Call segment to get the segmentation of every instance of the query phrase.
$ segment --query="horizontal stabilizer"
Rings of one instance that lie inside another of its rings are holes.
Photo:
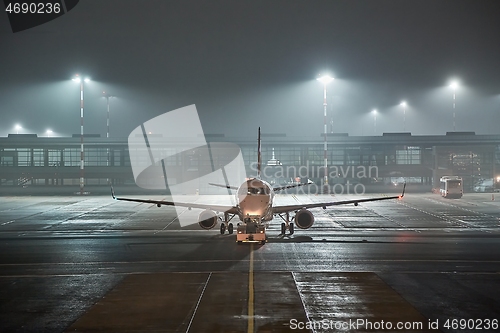
[[[235,186],[220,184],[210,183],[208,184],[213,186],[225,188],[233,190],[237,190],[239,188]]]
[[[273,188],[274,191],[279,191],[291,188],[293,188],[308,185],[314,184],[314,182],[308,179],[309,180],[305,183],[300,183],[292,184],[284,186],[278,187]]]

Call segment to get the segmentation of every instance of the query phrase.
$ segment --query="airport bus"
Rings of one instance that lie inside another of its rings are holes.
[[[461,198],[463,194],[463,182],[461,177],[455,176],[444,176],[440,178],[440,193],[442,197],[449,198]]]

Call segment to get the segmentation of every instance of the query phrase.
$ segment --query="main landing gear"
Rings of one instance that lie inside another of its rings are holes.
[[[281,234],[284,235],[286,234],[286,230],[290,231],[289,232],[289,235],[293,235],[294,233],[294,223],[292,222],[290,222],[289,214],[288,212],[286,213],[284,218],[282,214],[277,214],[281,217],[284,222],[281,223]]]
[[[284,235],[286,234],[286,230],[288,229],[289,231],[289,235],[293,235],[294,233],[294,225],[291,221],[290,223],[289,221],[288,228],[287,225],[284,221],[282,224],[281,222],[281,234]]]
[[[220,233],[223,234],[225,234],[226,228],[228,232],[228,234],[233,234],[234,230],[233,224],[231,223],[227,223],[227,227],[225,222],[222,222],[220,226]]]
[[[221,219],[220,232],[221,234],[225,234],[226,228],[228,232],[228,234],[233,234],[234,230],[234,228],[233,223],[230,222],[234,216],[235,215],[230,216],[228,213],[224,213],[224,220],[222,220],[222,218],[218,217]]]

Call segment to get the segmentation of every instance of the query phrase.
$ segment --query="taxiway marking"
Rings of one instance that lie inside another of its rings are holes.
[[[211,272],[208,277],[206,281],[202,291],[199,298],[192,315],[185,333],[189,332],[189,330],[192,324],[194,318],[199,307],[201,301],[206,289],[212,275],[212,272]]]

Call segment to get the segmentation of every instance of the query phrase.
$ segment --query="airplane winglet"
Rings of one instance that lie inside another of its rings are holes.
[[[400,198],[400,199],[404,197],[406,185],[406,181],[403,186],[403,190],[402,193],[399,198]]]

